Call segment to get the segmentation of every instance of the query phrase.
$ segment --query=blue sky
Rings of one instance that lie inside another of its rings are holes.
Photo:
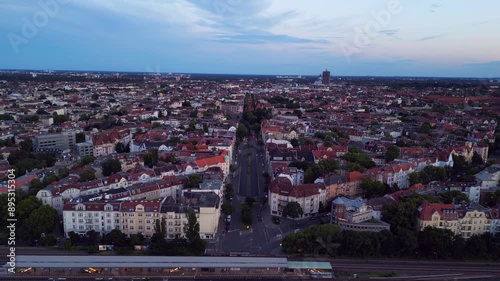
[[[285,74],[316,75],[327,67],[335,75],[478,77],[484,78],[500,77],[500,1],[494,0],[468,1],[460,0],[256,0],[0,0],[0,69],[35,69],[184,72],[197,73]]]

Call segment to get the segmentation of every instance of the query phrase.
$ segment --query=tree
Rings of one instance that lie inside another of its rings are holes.
[[[86,233],[82,238],[82,243],[88,246],[97,246],[97,245],[100,241],[100,234],[94,230],[90,230],[86,232]],[[94,253],[93,251],[92,253]]]
[[[320,160],[317,164],[313,164],[306,170],[304,175],[304,179],[306,183],[310,183],[314,182],[317,178],[324,174],[330,173],[334,172],[339,169],[339,165],[337,161],[328,159],[324,159],[326,160]]]
[[[32,195],[36,195],[38,192],[40,190],[45,187],[44,186],[43,183],[37,177],[30,182],[29,189],[29,194]]]
[[[115,174],[122,171],[121,163],[119,160],[115,159],[108,159],[110,160],[106,160],[102,165],[102,170],[103,176],[110,176],[111,174]]]
[[[247,136],[248,133],[247,130],[246,126],[244,124],[240,123],[238,126],[237,130],[236,131],[236,137],[240,139],[241,139]]]
[[[366,169],[369,169],[376,166],[375,164],[367,154],[362,152],[361,150],[353,148],[350,148],[348,153],[345,154],[341,157],[345,160],[349,162],[356,163],[362,166]]]
[[[253,197],[247,196],[245,199],[246,204],[250,207],[252,207],[255,201],[255,199]]]
[[[367,177],[365,178],[364,178],[360,186],[364,193],[364,196],[369,199],[371,198],[378,197],[385,195],[389,190],[384,184],[371,178],[372,177]]]
[[[113,230],[103,236],[102,241],[103,244],[109,245],[113,245],[116,247],[124,247],[128,245],[129,244],[129,240],[127,237],[127,235],[118,229],[113,229]]]
[[[137,245],[143,245],[146,239],[142,233],[138,233],[136,234],[130,234],[130,243],[128,243],[132,246]]]
[[[390,162],[399,157],[400,153],[400,151],[398,147],[394,145],[392,145],[388,147],[385,154],[385,158],[386,162]]]
[[[33,143],[31,139],[25,139],[19,143],[20,150],[24,152],[30,153],[33,152]]]
[[[304,214],[303,210],[301,206],[298,202],[289,202],[284,208],[282,212],[282,216],[287,217],[291,217],[289,218],[295,219],[300,217]]]
[[[16,208],[16,216],[17,220],[23,222],[28,219],[33,211],[41,207],[42,206],[42,202],[33,195],[29,196],[23,200],[18,201]]]
[[[59,220],[57,211],[49,205],[44,205],[39,208],[33,211],[27,220],[27,224],[31,227],[28,228],[33,231],[34,237],[39,237],[43,233],[47,234],[52,232],[55,228]]]
[[[93,180],[97,179],[96,178],[95,173],[91,170],[86,170],[80,174],[79,177],[80,177],[78,181],[81,182],[85,182]]]
[[[187,213],[188,221],[187,225],[186,225],[184,230],[191,252],[197,255],[203,254],[205,252],[206,244],[201,238],[199,233],[200,227],[194,209],[190,208]]]
[[[481,156],[476,152],[474,152],[472,159],[472,165],[475,166],[479,166],[484,164],[484,162]]]
[[[58,174],[58,178],[62,179],[68,176],[69,176],[69,172],[70,172],[68,168],[64,167],[60,169],[59,168]]]
[[[194,209],[190,208],[187,213],[188,223],[185,227],[184,231],[186,237],[189,242],[193,242],[195,239],[200,237],[199,233],[200,227],[199,223],[198,223]]]
[[[152,168],[157,164],[158,160],[158,150],[156,149],[152,149],[152,150],[144,154],[143,158],[144,162],[144,165],[149,166],[147,167]]]
[[[454,248],[453,243],[454,235],[452,231],[447,229],[440,229],[433,227],[427,226],[423,231],[419,232],[418,237],[418,251],[421,256],[435,258],[446,258],[451,257],[452,251],[449,250]]]
[[[467,202],[468,203],[470,201],[467,195],[464,193],[457,190],[453,190],[451,191],[447,191],[439,194],[438,197],[446,204],[450,204],[452,203],[459,204],[463,201]]]
[[[69,235],[70,243],[73,245],[78,245],[76,244],[80,243],[80,235],[74,232],[75,231],[71,231],[67,234]]]
[[[46,247],[53,246],[57,243],[57,240],[55,236],[51,234],[49,234],[44,236],[40,239],[40,243],[44,246]]]
[[[242,223],[246,224],[247,225],[252,225],[253,223],[253,209],[250,207],[246,205],[242,205],[241,208],[241,217]]]
[[[412,186],[418,183],[421,183],[420,174],[419,172],[413,172],[408,174],[409,185]]]
[[[225,189],[225,193],[224,195],[226,200],[228,201],[232,200],[231,199],[234,195],[234,190],[232,184],[228,183],[227,185],[226,183]]]
[[[221,207],[221,211],[227,216],[227,215],[231,215],[234,211],[234,209],[233,205],[229,202],[224,202],[226,203],[223,203]]]
[[[54,124],[58,125],[59,124],[69,121],[69,116],[65,115],[55,115],[53,118],[53,120]]]
[[[255,134],[258,134],[261,129],[261,127],[260,123],[255,123],[251,125],[251,129],[254,133],[255,131]]]
[[[488,207],[492,207],[496,205],[496,204],[500,204],[500,190],[498,190],[493,193],[487,193],[485,197],[485,202]]]
[[[419,129],[419,133],[425,134],[429,134],[431,130],[431,125],[429,123],[425,122],[426,123],[423,123]]]
[[[43,183],[44,187],[47,186],[52,183],[59,180],[59,179],[56,174],[51,172],[51,173],[46,174],[43,179]]]
[[[94,162],[97,159],[93,156],[90,155],[83,157],[81,161],[83,165],[87,165]]]
[[[201,176],[197,174],[193,174],[188,176],[188,180],[184,183],[184,188],[188,189],[199,188],[199,184],[203,181],[202,180]]]

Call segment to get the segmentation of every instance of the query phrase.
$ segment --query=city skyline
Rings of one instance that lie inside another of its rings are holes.
[[[25,2],[2,0],[1,30],[5,39],[0,41],[0,69],[15,69],[152,72],[293,75],[318,75],[325,67],[332,70],[332,76],[400,76],[493,78],[500,76],[500,54],[494,51],[500,49],[500,37],[494,29],[500,22],[495,13],[500,7],[500,3],[489,1],[474,4],[470,1],[359,1],[355,3],[310,1],[289,1],[285,2],[271,1],[212,0],[197,1],[161,0],[92,1],[50,0]]]

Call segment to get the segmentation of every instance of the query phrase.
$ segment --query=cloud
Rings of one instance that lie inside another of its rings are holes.
[[[252,34],[222,35],[217,37],[214,41],[227,43],[246,44],[261,44],[274,43],[278,44],[297,43],[312,43],[327,44],[331,42],[325,40],[317,40],[295,37],[290,36],[286,35],[273,34],[269,33],[263,34]]]
[[[208,12],[215,16],[222,18],[243,18],[252,17],[255,15],[259,14],[268,8],[271,4],[271,0],[186,0],[191,4],[199,8],[200,9]]]
[[[426,41],[435,39],[440,38],[446,36],[443,34],[439,34],[441,35],[434,35],[421,38],[420,38],[415,41]]]
[[[397,37],[397,36],[399,32],[399,30],[397,29],[392,29],[388,30],[384,30],[378,31],[378,33],[391,37]]]

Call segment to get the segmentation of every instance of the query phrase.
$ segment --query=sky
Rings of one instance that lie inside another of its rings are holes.
[[[500,78],[500,0],[293,0],[0,0],[0,69],[67,70],[122,71],[152,72],[295,75],[318,75],[326,68],[335,76],[403,76]]]

